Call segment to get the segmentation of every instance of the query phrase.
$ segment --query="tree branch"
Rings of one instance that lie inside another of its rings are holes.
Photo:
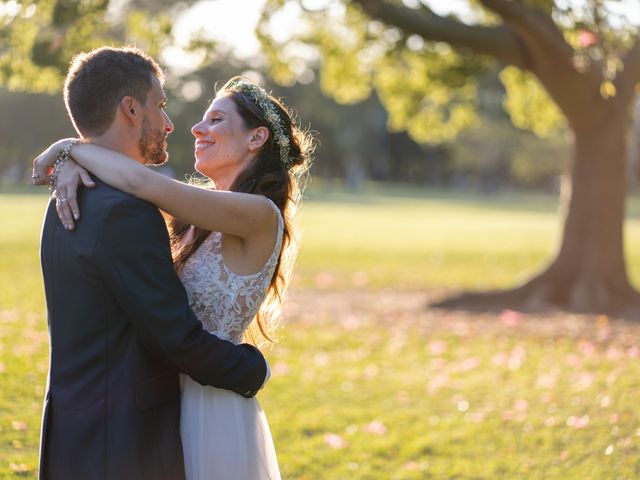
[[[500,16],[506,25],[510,26],[523,43],[525,50],[531,57],[531,70],[570,121],[575,126],[587,117],[590,102],[602,100],[598,94],[602,80],[602,73],[597,64],[591,64],[585,72],[579,73],[573,63],[575,52],[549,14],[527,6],[520,1],[506,0],[480,0],[484,6]]]
[[[449,18],[445,18],[424,10],[414,10],[390,4],[383,0],[353,0],[353,2],[360,5],[368,15],[389,25],[395,26],[410,34],[416,34],[428,41],[439,41],[447,43],[454,47],[471,51],[478,54],[491,56],[504,63],[526,69],[530,68],[514,33],[508,27],[493,27],[471,26]]]
[[[514,28],[521,36],[527,47],[537,56],[541,55],[547,58],[551,55],[555,56],[556,62],[569,67],[575,50],[566,42],[562,33],[549,15],[526,6],[520,2],[505,0],[480,0],[483,5],[500,16],[506,23]]]

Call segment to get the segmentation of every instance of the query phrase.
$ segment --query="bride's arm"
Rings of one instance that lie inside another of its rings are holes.
[[[144,166],[127,156],[92,144],[78,144],[73,147],[72,157],[82,166],[110,185],[154,204],[159,208],[187,223],[209,230],[213,230],[247,239],[272,226],[276,221],[274,210],[266,198],[260,195],[210,190],[186,184],[169,178]]]

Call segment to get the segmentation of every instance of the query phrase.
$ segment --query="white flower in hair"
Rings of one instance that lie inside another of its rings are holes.
[[[275,105],[269,98],[269,94],[261,87],[245,79],[238,79],[227,86],[226,90],[242,93],[248,96],[264,113],[264,118],[271,130],[274,137],[275,142],[278,146],[280,153],[280,160],[286,168],[290,167],[293,159],[290,156],[290,140],[285,128],[284,123]]]

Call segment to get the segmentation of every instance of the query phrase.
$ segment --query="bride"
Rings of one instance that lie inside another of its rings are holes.
[[[207,330],[221,338],[240,343],[245,336],[257,343],[272,341],[274,315],[269,314],[281,301],[296,248],[290,219],[301,199],[301,181],[308,170],[312,148],[311,137],[296,127],[286,107],[256,84],[242,77],[234,77],[219,90],[200,121],[190,129],[195,137],[195,169],[212,180],[208,189],[171,180],[124,155],[92,144],[63,140],[51,146],[34,163],[36,169],[45,172],[62,152],[71,153],[69,160],[56,167],[58,196],[63,191],[68,199],[75,197],[76,178],[85,177],[85,184],[90,184],[85,169],[112,186],[150,202],[172,216],[168,221],[175,267],[187,291],[192,309]],[[186,376],[182,376],[181,429],[186,475],[189,480],[220,479],[280,479],[275,450],[266,418],[256,398],[246,399],[229,391],[201,385]],[[77,203],[58,202],[58,213],[67,228],[72,230],[79,215]],[[164,138],[168,134],[147,124],[147,138]]]

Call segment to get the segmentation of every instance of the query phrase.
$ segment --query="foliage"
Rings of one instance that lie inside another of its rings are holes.
[[[558,181],[563,172],[563,166],[570,154],[567,142],[561,137],[555,136],[542,140],[529,132],[517,131],[506,119],[492,119],[484,115],[482,120],[461,134],[448,148],[451,168],[457,181],[452,183],[478,187],[484,190],[493,191],[511,187],[544,190],[548,192],[557,191]]]
[[[32,159],[48,145],[58,139],[75,135],[65,111],[61,95],[53,96],[41,93],[9,92],[0,88],[0,111],[12,113],[0,116],[0,177],[11,168],[17,171],[20,176],[30,177],[30,166]]]
[[[553,199],[518,197],[489,200],[481,197],[455,198],[433,194],[411,197],[404,191],[387,190],[364,196],[315,194],[305,207],[304,249],[299,267],[312,289],[293,288],[287,304],[287,317],[281,341],[267,353],[274,377],[258,397],[270,422],[284,479],[491,479],[504,478],[561,480],[635,478],[640,474],[637,409],[633,392],[640,388],[637,345],[638,327],[605,317],[566,315],[551,312],[537,317],[509,311],[488,315],[443,312],[423,308],[428,296],[399,289],[397,279],[405,277],[404,288],[414,289],[416,278],[406,274],[409,263],[392,260],[408,240],[416,243],[414,261],[420,261],[438,248],[466,247],[468,255],[446,280],[449,264],[446,260],[423,270],[439,285],[484,284],[493,266],[506,265],[501,278],[516,276],[511,254],[540,258],[535,242],[542,230],[540,245],[547,244],[554,226]],[[0,234],[0,459],[0,479],[35,478],[41,408],[49,353],[41,278],[37,253],[39,227],[46,195],[0,195],[0,220],[5,227]],[[355,253],[373,242],[343,275],[350,282],[338,290],[326,285],[327,259]],[[380,263],[388,275],[370,291],[353,288],[362,285],[362,269],[373,278]],[[419,249],[413,235],[397,235],[416,228],[416,215],[425,215],[421,236],[431,242]],[[639,241],[632,241],[636,281],[640,272]],[[631,239],[640,239],[640,225],[634,216]],[[472,261],[485,266],[473,272]],[[485,237],[487,223],[494,234]],[[640,204],[632,204],[635,217]],[[472,246],[465,238],[479,240]]]
[[[362,101],[375,89],[389,114],[389,125],[394,131],[406,130],[414,140],[421,142],[438,142],[450,140],[474,123],[475,84],[478,74],[484,72],[489,61],[449,47],[443,43],[431,42],[371,19],[350,2],[342,0],[326,0],[317,2],[268,0],[259,30],[262,43],[274,79],[279,82],[293,83],[297,74],[288,66],[306,61],[318,66],[324,93],[342,103]],[[601,91],[604,97],[616,95],[613,79],[622,66],[619,58],[620,48],[630,46],[632,27],[628,21],[613,14],[608,7],[611,1],[597,0],[584,6],[550,0],[529,0],[524,3],[553,16],[570,43],[576,48],[574,62],[584,68],[591,63],[601,64],[604,75]],[[518,128],[527,129],[544,138],[560,133],[566,126],[565,117],[531,74],[509,66],[500,76],[507,90],[505,108]],[[295,18],[301,26],[290,38],[283,40],[270,29],[272,18],[285,14],[289,18]],[[480,25],[499,25],[502,20],[476,0],[469,0],[469,6],[474,23]],[[433,2],[423,1],[404,2],[404,9],[430,13]]]
[[[504,104],[505,109],[509,114],[514,125],[519,128],[530,130],[540,137],[545,138],[555,135],[566,128],[566,119],[556,105],[552,102],[547,93],[540,85],[533,75],[513,67],[507,67],[500,73],[500,78],[506,88],[507,94]]]
[[[378,94],[389,115],[389,126],[394,131],[406,130],[412,138],[420,142],[439,143],[452,140],[476,118],[474,113],[476,94],[476,88],[460,71],[468,68],[464,57],[452,51],[446,53],[431,51],[420,52],[404,50],[387,55],[384,61],[384,66],[378,65],[374,79]],[[448,50],[445,46],[439,50]]]
[[[340,103],[352,103],[364,101],[375,88],[381,101],[389,113],[389,127],[394,131],[407,130],[413,139],[421,142],[438,143],[452,139],[474,121],[475,91],[473,75],[484,70],[484,63],[477,58],[453,51],[443,44],[427,44],[416,36],[408,36],[394,28],[388,28],[377,22],[373,22],[356,7],[347,2],[329,1],[325,8],[301,11],[299,32],[285,42],[278,41],[271,31],[273,18],[280,14],[292,15],[291,10],[295,10],[295,2],[274,1],[267,2],[258,31],[268,63],[269,73],[278,82],[291,83],[296,76],[294,69],[287,67],[312,60],[312,68],[318,68],[323,92]]]
[[[54,93],[59,92],[70,60],[76,53],[105,45],[116,45],[133,44],[155,56],[171,41],[171,18],[190,2],[182,2],[176,5],[171,2],[150,2],[142,0],[132,0],[120,2],[110,2],[106,0],[86,0],[80,1],[60,0],[12,1],[3,3],[0,13],[0,85],[12,90]]]

